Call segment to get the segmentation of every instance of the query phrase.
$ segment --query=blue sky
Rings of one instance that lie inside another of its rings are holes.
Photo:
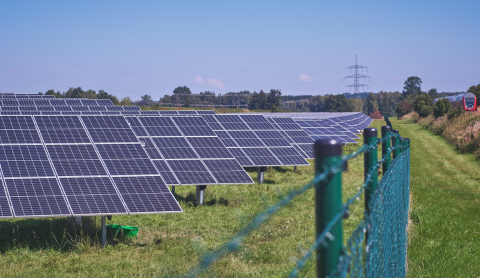
[[[355,54],[358,54],[358,63],[368,67],[369,92],[402,90],[404,81],[410,76],[419,76],[423,81],[422,90],[436,88],[440,91],[461,91],[480,83],[480,22],[477,18],[480,1],[347,1],[137,1],[30,1],[0,1],[0,92],[31,93],[44,92],[49,89],[63,91],[79,86],[85,89],[104,90],[119,97],[129,96],[135,100],[148,93],[155,99],[172,92],[175,87],[186,85],[195,93],[207,90],[222,93],[245,90],[256,91],[277,88],[285,95],[320,94],[338,94],[350,91],[345,86],[353,81],[342,79],[351,73],[345,68],[354,64]]]

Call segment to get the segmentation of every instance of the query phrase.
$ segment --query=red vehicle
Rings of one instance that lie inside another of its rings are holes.
[[[434,105],[438,100],[446,98],[449,100],[453,107],[461,107],[465,111],[476,111],[477,109],[476,97],[474,94],[470,93],[462,93],[464,94],[460,94],[442,98],[439,98],[434,100]]]

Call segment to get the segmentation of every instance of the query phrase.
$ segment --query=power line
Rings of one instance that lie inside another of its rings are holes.
[[[359,83],[359,79],[363,78],[365,82],[367,78],[368,78],[370,82],[370,77],[366,75],[360,74],[358,72],[360,68],[363,71],[364,68],[368,73],[368,68],[357,64],[357,55],[356,53],[355,64],[355,65],[346,68],[350,70],[350,74],[351,73],[353,68],[355,74],[344,77],[344,82],[346,77],[347,78],[353,78],[355,83],[345,86],[350,88],[350,91],[353,86],[354,90],[354,94],[358,93],[358,88],[361,87],[363,91],[366,86],[368,90],[368,85],[362,84]]]

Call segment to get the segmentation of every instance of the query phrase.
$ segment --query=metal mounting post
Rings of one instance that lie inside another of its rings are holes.
[[[266,167],[258,167],[257,177],[257,181],[260,183],[263,183],[264,179],[264,173],[266,169]]]
[[[328,177],[315,185],[316,230],[315,239],[322,234],[324,230],[342,208],[342,167]],[[343,246],[343,228],[342,219],[334,225],[330,231],[331,236],[325,239],[324,244],[320,244],[316,251],[317,255],[316,261],[317,267],[317,277],[325,277],[329,276],[332,270],[336,269]],[[319,140],[314,143],[315,163],[315,176],[320,174],[330,167],[341,163],[342,144],[334,140]]]
[[[106,243],[106,216],[101,215],[101,246],[104,247]]]
[[[204,205],[205,195],[205,193],[206,185],[200,185],[196,186],[196,201],[197,205]]]
[[[369,177],[369,173],[371,169],[377,165],[378,159],[378,154],[377,145],[375,144],[373,148],[368,151],[364,153],[364,176],[365,182]],[[373,197],[378,185],[378,171],[373,171],[371,174],[371,178],[367,184],[365,194],[365,208],[368,214],[370,211],[368,205],[370,201]],[[378,132],[376,128],[365,128],[364,131],[364,145],[370,145],[377,141]]]
[[[174,196],[175,194],[175,186],[172,186],[171,192]]]
[[[296,173],[297,169],[297,166],[294,166],[294,170]]]

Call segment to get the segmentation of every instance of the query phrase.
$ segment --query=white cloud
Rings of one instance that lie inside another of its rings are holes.
[[[303,74],[299,76],[298,81],[301,82],[307,82],[314,81],[314,78],[310,77],[311,76],[303,75]]]
[[[218,87],[218,88],[225,89],[225,85],[218,79],[209,79],[205,80],[202,78],[197,76],[194,80],[197,84],[202,85]]]

